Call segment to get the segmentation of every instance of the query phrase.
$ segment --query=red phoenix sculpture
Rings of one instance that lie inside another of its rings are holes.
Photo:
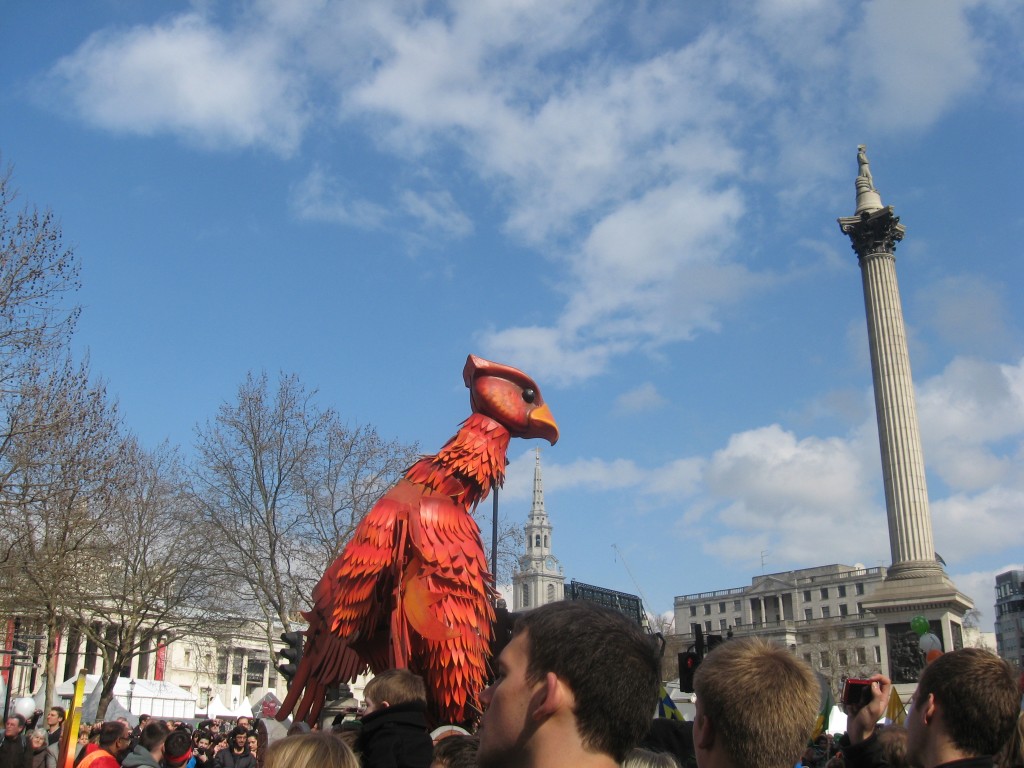
[[[478,527],[471,513],[493,486],[502,486],[510,437],[543,438],[555,444],[559,430],[535,382],[519,370],[470,355],[463,372],[473,413],[437,454],[419,459],[362,520],[341,555],[330,566],[312,593],[313,609],[302,616],[309,622],[301,662],[277,717],[282,720],[294,711],[296,720],[317,721],[328,686],[351,681],[368,668],[376,673],[395,668],[407,668],[425,679],[428,695],[428,714],[436,724],[465,722],[477,706],[477,695],[484,685],[492,634],[494,589]]]

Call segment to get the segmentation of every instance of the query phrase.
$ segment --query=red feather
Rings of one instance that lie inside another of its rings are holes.
[[[520,371],[470,356],[464,374],[475,412],[435,456],[426,456],[415,463],[362,520],[341,555],[331,565],[313,591],[303,655],[277,718],[284,720],[291,713],[313,725],[323,707],[326,687],[353,679],[368,668],[375,673],[394,668],[407,668],[425,678],[430,715],[435,723],[462,723],[478,712],[477,694],[484,686],[494,618],[493,601],[496,596],[473,510],[494,486],[502,485],[510,436],[543,437],[555,443],[558,430],[533,381]]]

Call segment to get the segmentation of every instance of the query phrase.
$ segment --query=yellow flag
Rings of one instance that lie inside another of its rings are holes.
[[[906,718],[906,713],[905,708],[894,685],[891,689],[890,697],[885,714],[886,719],[897,725],[903,725]]]
[[[819,682],[821,690],[821,696],[822,706],[816,721],[812,736],[812,740],[816,739],[828,726],[829,719],[833,708],[835,704],[830,684],[824,677],[819,674]]]

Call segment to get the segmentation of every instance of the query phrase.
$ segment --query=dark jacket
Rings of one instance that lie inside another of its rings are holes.
[[[356,751],[360,753],[363,768],[429,768],[433,757],[433,744],[427,726],[424,704],[418,703],[396,704],[362,717],[362,728],[356,743]]]
[[[857,744],[851,744],[847,735],[842,736],[841,747],[846,768],[890,768],[878,739],[878,729],[869,738]],[[935,768],[994,768],[994,761],[992,756],[979,756],[945,763]]]
[[[247,746],[243,753],[235,755],[229,746],[218,752],[214,758],[213,765],[219,768],[256,768],[257,764],[255,756],[253,756]]]
[[[32,749],[24,730],[19,736],[9,740],[0,732],[0,768],[30,768],[32,764]]]

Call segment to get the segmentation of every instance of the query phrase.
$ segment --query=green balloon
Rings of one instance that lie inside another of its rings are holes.
[[[911,620],[911,628],[918,636],[922,636],[930,631],[929,621],[923,616],[918,615]]]

